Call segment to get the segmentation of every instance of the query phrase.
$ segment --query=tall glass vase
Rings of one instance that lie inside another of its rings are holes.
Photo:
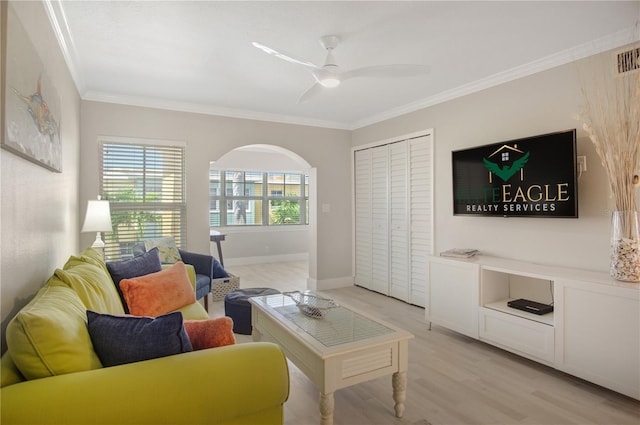
[[[639,215],[639,211],[614,211],[612,215],[611,259],[610,273],[612,277],[618,280],[625,281],[636,282],[640,281],[640,236]]]

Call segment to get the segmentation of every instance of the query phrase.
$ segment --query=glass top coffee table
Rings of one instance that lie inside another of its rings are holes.
[[[316,386],[320,392],[321,425],[333,424],[334,392],[338,389],[383,376],[391,375],[396,418],[403,416],[406,393],[408,360],[408,341],[414,336],[410,333],[343,304],[324,310],[322,318],[311,317],[301,311],[292,297],[284,294],[249,298],[252,308],[253,341],[270,340],[280,345],[288,357]]]

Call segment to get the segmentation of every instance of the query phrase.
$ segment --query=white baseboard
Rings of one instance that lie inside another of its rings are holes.
[[[309,259],[308,253],[299,253],[297,254],[288,254],[268,256],[243,257],[231,258],[224,258],[225,266],[242,265],[259,264],[279,262],[306,261]]]
[[[354,280],[353,276],[344,277],[318,280],[310,278],[307,279],[307,289],[319,291],[339,288],[353,286],[354,284]]]

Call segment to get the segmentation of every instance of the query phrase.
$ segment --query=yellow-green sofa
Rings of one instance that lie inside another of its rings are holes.
[[[3,425],[18,424],[243,424],[283,424],[283,404],[288,399],[289,379],[286,357],[278,346],[268,343],[247,343],[190,352],[111,367],[103,367],[93,348],[87,328],[86,309],[102,313],[123,314],[123,308],[105,264],[97,252],[89,248],[79,256],[70,258],[62,270],[57,270],[29,304],[23,308],[9,324],[6,331],[8,350],[1,358],[0,421]],[[185,319],[208,319],[208,314],[197,301],[180,309]]]

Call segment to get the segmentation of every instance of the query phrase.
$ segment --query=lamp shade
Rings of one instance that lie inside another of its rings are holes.
[[[109,202],[105,200],[89,200],[88,203],[83,226],[81,232],[94,232],[113,231],[112,227]]]

